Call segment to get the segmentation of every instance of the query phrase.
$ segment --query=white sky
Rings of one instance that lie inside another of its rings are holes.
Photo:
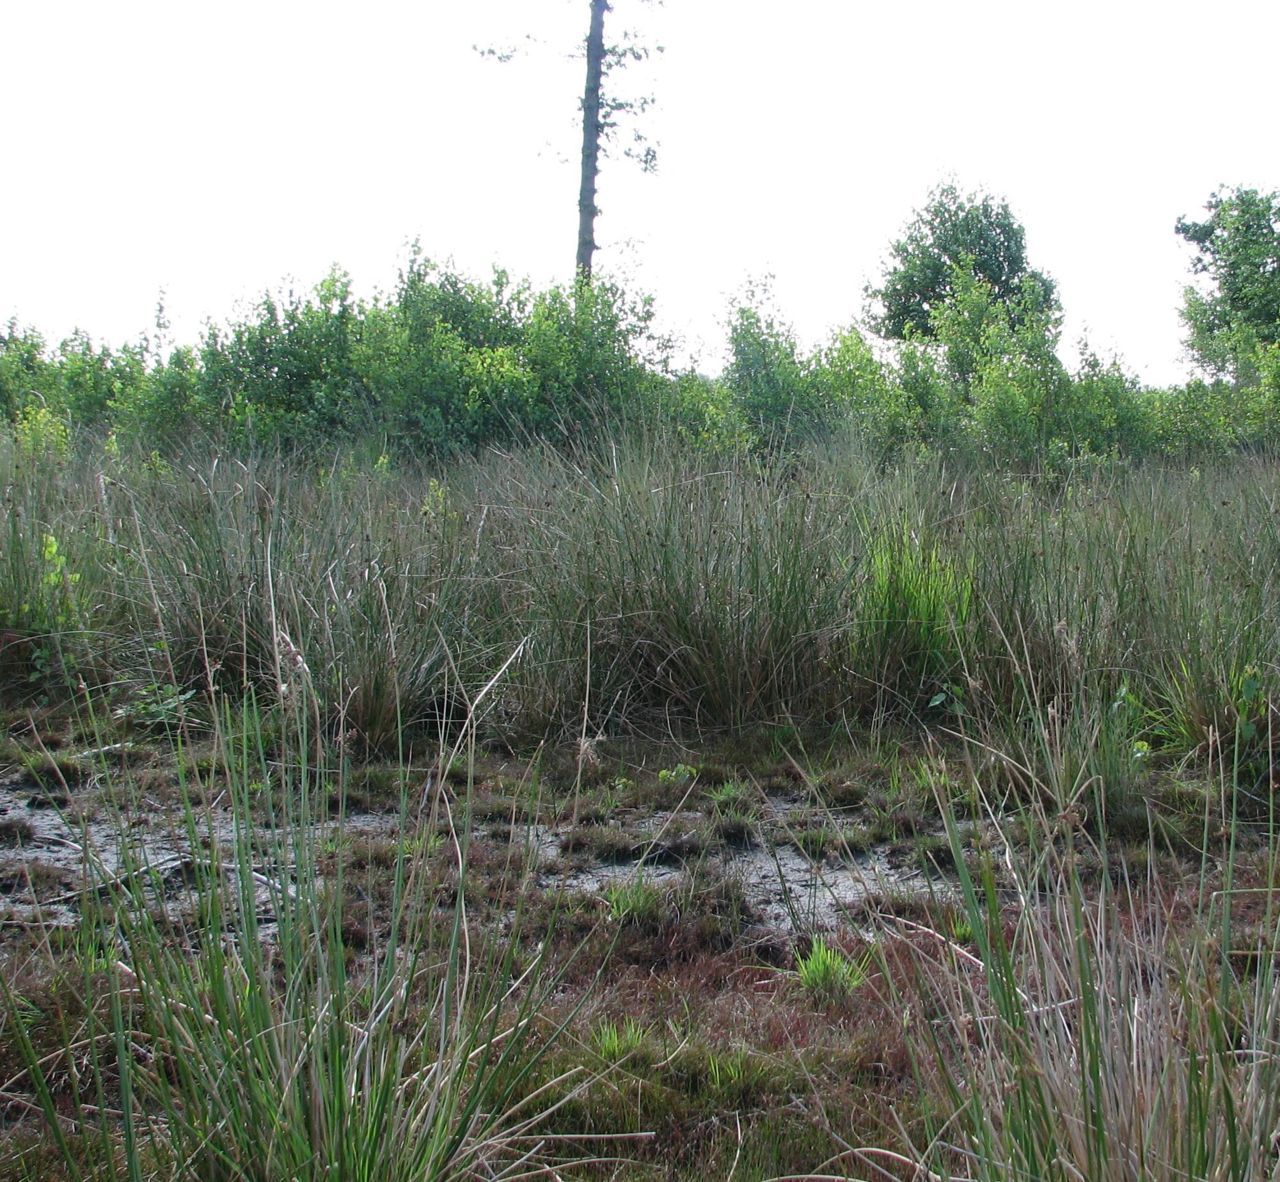
[[[1276,78],[1280,6],[1272,0],[1140,3],[1135,0],[925,0],[857,5],[846,0],[668,0],[663,8],[617,0],[606,31],[638,26],[667,51],[654,65],[620,75],[619,86],[657,96],[642,125],[660,148],[659,173],[648,177],[622,158],[606,161],[600,178],[597,267],[655,295],[663,326],[682,335],[705,372],[720,369],[729,302],[748,280],[773,274],[776,303],[809,345],[862,313],[864,284],[877,278],[888,244],[941,179],[1005,196],[1027,228],[1030,261],[1058,279],[1070,343],[1082,334],[1153,383],[1184,378],[1177,311],[1191,253],[1172,230],[1221,184],[1280,188]],[[0,0],[0,104],[7,132],[0,184],[0,320],[14,315],[56,340],[77,325],[115,345],[148,329],[162,288],[178,340],[288,279],[309,288],[337,261],[365,295],[392,287],[409,241],[479,279],[496,263],[540,283],[569,279],[575,245],[581,61],[572,55],[586,30],[588,0],[364,0],[360,5],[319,0]],[[539,40],[506,66],[481,59],[470,47],[521,43],[527,33]]]

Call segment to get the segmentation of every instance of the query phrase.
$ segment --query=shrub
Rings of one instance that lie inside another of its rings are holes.
[[[729,361],[723,377],[731,392],[734,405],[753,437],[763,444],[774,446],[793,436],[802,437],[820,427],[827,416],[820,395],[799,356],[793,331],[765,309],[743,304],[733,312],[729,329]]]
[[[883,455],[896,454],[909,441],[919,436],[922,409],[900,383],[892,381],[862,335],[852,327],[835,335],[826,347],[818,352],[810,364],[810,380],[815,405],[819,408],[825,422],[846,417],[857,436],[872,453]]]
[[[39,333],[31,329],[20,329],[16,319],[11,319],[0,333],[0,416],[11,422],[33,398],[47,406],[56,381],[56,367],[45,358],[45,342]]]

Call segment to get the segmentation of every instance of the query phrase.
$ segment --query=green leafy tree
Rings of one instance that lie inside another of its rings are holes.
[[[127,344],[114,351],[108,347],[96,345],[85,331],[78,330],[60,343],[56,357],[57,389],[49,402],[82,425],[102,425],[108,421],[117,402],[130,400],[148,380],[145,353],[141,346]]]
[[[1061,319],[1034,276],[1024,276],[1009,297],[1000,299],[993,285],[978,274],[971,260],[964,257],[953,266],[950,284],[954,295],[935,309],[930,322],[952,388],[957,422],[983,450],[1001,462],[1029,466],[1041,464],[1053,441],[1070,437],[1069,406],[1070,382],[1056,354]]]
[[[472,282],[423,258],[415,247],[391,300],[366,308],[351,354],[360,386],[370,392],[371,412],[380,427],[404,449],[445,454],[495,439],[504,412],[522,421],[521,407],[531,379],[516,357],[531,296],[523,284],[512,289],[504,272],[495,272],[491,286]]]
[[[608,282],[535,292],[525,284],[512,285],[504,272],[496,271],[490,285],[473,283],[414,255],[392,299],[365,308],[351,352],[359,389],[366,390],[379,427],[406,449],[444,454],[535,433],[577,433],[592,429],[602,415],[636,407],[645,399],[647,383],[658,380],[646,367],[640,353],[651,341],[649,302],[629,300]]]
[[[171,349],[167,361],[156,360],[141,381],[112,398],[110,405],[112,430],[126,438],[148,441],[149,446],[189,438],[193,428],[217,431],[220,407],[206,405],[201,399],[203,378],[198,351],[190,346],[179,346]]]
[[[217,405],[241,427],[264,437],[277,436],[297,441],[334,438],[364,426],[365,396],[352,362],[352,349],[362,326],[363,310],[352,295],[349,277],[336,267],[306,298],[291,292],[281,298],[266,293],[249,317],[223,331],[212,328],[203,341],[199,361],[204,377],[204,401]]]
[[[574,433],[599,426],[612,413],[626,414],[640,408],[650,397],[649,383],[658,380],[646,366],[641,352],[649,345],[647,361],[657,370],[666,370],[665,343],[652,337],[653,306],[647,298],[633,299],[614,284],[597,280],[594,284],[577,283],[571,292],[553,288],[536,296],[523,332],[522,359],[535,375],[538,393],[527,425],[537,430],[552,429]]]
[[[844,415],[865,446],[884,455],[895,452],[920,433],[920,413],[918,405],[900,383],[893,382],[860,331],[852,326],[836,333],[811,359],[809,381],[814,403],[833,419]]]
[[[1213,376],[1232,376],[1242,384],[1251,384],[1259,372],[1259,349],[1280,343],[1280,194],[1239,187],[1213,194],[1205,206],[1208,216],[1203,222],[1179,218],[1174,230],[1197,250],[1191,264],[1193,272],[1209,279],[1208,291],[1187,287],[1182,315],[1189,331],[1186,344],[1202,368]]]
[[[734,407],[755,439],[766,443],[776,443],[790,435],[803,433],[816,426],[822,417],[805,363],[800,356],[793,330],[768,310],[760,293],[749,292],[747,301],[734,310],[729,325],[729,360],[723,379],[730,390]]]
[[[0,414],[7,420],[13,420],[27,403],[34,398],[43,403],[47,401],[52,385],[57,379],[56,370],[45,357],[45,341],[35,329],[20,328],[15,318],[11,319],[0,333]]]
[[[964,195],[951,184],[937,188],[890,249],[890,257],[881,286],[868,288],[867,294],[879,304],[879,312],[872,318],[875,329],[892,340],[935,335],[934,313],[956,295],[954,276],[958,263],[989,286],[994,299],[1034,315],[1057,306],[1054,282],[1028,265],[1024,230],[1005,202],[984,194]],[[1025,280],[1033,280],[1038,288],[1041,305],[1027,309]]]
[[[1152,417],[1148,404],[1148,397],[1138,377],[1125,371],[1117,357],[1105,362],[1092,351],[1086,342],[1082,344],[1080,363],[1069,388],[1071,437],[1080,450],[1101,454],[1110,452],[1130,456],[1142,455],[1152,449]]]

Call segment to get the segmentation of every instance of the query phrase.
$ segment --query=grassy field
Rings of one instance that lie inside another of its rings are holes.
[[[883,466],[840,439],[783,456],[695,451],[667,437],[640,435],[575,453],[538,445],[417,472],[350,458],[136,454],[0,444],[7,517],[0,569],[0,890],[0,1096],[5,1106],[0,1178],[256,1179],[715,1178],[1247,1179],[1280,1177],[1275,786],[1280,773],[1280,466],[1265,456],[1202,469],[1091,463],[1049,479],[971,469],[926,456]]]

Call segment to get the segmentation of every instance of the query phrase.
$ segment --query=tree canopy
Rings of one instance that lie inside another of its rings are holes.
[[[1186,288],[1183,315],[1189,329],[1188,346],[1204,369],[1217,374],[1249,367],[1257,347],[1280,343],[1280,194],[1239,187],[1229,191],[1218,190],[1206,203],[1207,220],[1197,222],[1179,217],[1174,230],[1198,251],[1191,262],[1193,272],[1210,279],[1210,291]]]
[[[1033,279],[1046,308],[1056,305],[1055,283],[1045,275],[1030,268],[1026,257],[1025,232],[1006,202],[985,194],[962,194],[954,185],[944,185],[933,191],[924,209],[917,212],[900,239],[893,243],[881,286],[869,288],[867,294],[881,305],[873,324],[883,336],[902,340],[909,335],[928,337],[935,335],[933,313],[955,295],[955,268],[963,268],[988,285],[997,301],[1011,303],[1023,295],[1024,280]]]

